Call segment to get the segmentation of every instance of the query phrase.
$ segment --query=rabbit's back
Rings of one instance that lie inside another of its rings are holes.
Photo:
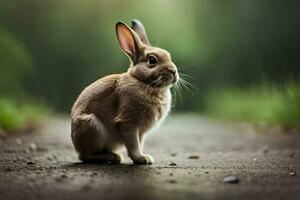
[[[72,109],[71,114],[72,119],[76,119],[76,116],[83,114],[93,114],[97,116],[97,118],[107,125],[111,124],[117,108],[116,87],[121,74],[113,74],[115,75],[110,75],[102,78],[96,81],[85,88],[79,96],[74,104]]]

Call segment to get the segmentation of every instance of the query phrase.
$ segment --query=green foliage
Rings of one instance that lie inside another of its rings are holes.
[[[277,120],[276,123],[282,124],[287,126],[290,127],[300,127],[300,87],[290,86],[282,95],[282,99],[281,106],[277,108],[275,114],[274,118],[278,119]]]
[[[257,89],[246,90],[238,89],[226,89],[218,91],[210,95],[206,99],[206,110],[210,115],[233,120],[242,120],[249,121],[255,124],[264,123],[271,125],[278,125],[286,127],[299,127],[300,113],[300,87],[296,87],[291,85],[284,89],[272,88],[268,87],[261,90]]]
[[[27,128],[32,128],[29,126],[34,126],[41,122],[50,112],[49,108],[45,106],[40,104],[26,103],[18,101],[12,98],[0,98],[0,128],[10,131],[16,131]]]
[[[23,84],[25,80],[26,75],[28,76],[32,67],[32,62],[31,57],[23,42],[17,39],[9,32],[4,30],[5,29],[0,29],[0,94],[15,94],[22,93],[24,89]]]

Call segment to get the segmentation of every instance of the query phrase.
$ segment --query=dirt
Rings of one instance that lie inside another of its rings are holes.
[[[143,166],[133,165],[124,153],[125,160],[120,164],[87,164],[79,161],[73,149],[70,138],[70,124],[67,118],[58,118],[51,120],[37,134],[15,136],[0,140],[0,199],[106,199],[201,199],[289,199],[300,199],[300,179],[297,173],[300,165],[300,133],[285,134],[281,133],[260,133],[247,124],[233,124],[216,121],[193,115],[171,116],[161,127],[149,135],[145,147],[145,152],[151,154],[155,159],[155,164],[150,166]],[[235,184],[224,182],[223,178],[234,175],[238,180]]]

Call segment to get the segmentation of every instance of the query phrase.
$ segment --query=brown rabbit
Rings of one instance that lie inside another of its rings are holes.
[[[176,83],[179,78],[176,66],[172,61],[169,53],[165,50],[150,45],[143,24],[137,20],[133,20],[131,29],[126,23],[118,22],[116,25],[116,32],[120,47],[130,58],[131,64],[127,72],[120,74],[109,75],[96,81],[84,89],[74,104],[71,113],[71,135],[74,146],[79,155],[79,160],[88,161],[119,163],[122,159],[118,153],[125,145],[129,156],[135,164],[152,164],[154,161],[151,156],[143,153],[143,145],[145,137],[145,133],[162,122],[170,110],[171,98],[170,88]]]

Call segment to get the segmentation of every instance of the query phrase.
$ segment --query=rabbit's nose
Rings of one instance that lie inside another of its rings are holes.
[[[172,73],[174,76],[176,74],[176,70],[171,68],[172,69],[168,69],[168,71]]]
[[[169,66],[168,65],[167,70],[173,74],[174,76],[176,74],[177,70],[176,71],[176,66],[173,64]]]

